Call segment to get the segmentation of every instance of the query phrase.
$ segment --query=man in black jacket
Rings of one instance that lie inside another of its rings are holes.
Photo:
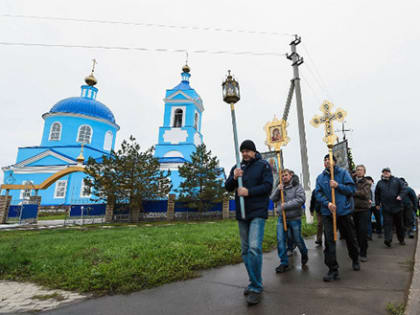
[[[404,191],[402,183],[399,179],[391,175],[391,170],[385,167],[382,171],[382,179],[377,184],[375,191],[375,203],[377,210],[382,209],[383,216],[384,238],[385,238],[384,243],[386,246],[391,247],[392,239],[392,226],[395,225],[398,239],[401,245],[405,245],[404,238],[404,230],[402,222],[402,199],[404,196]]]
[[[268,217],[269,196],[272,190],[273,180],[272,171],[269,165],[261,156],[257,151],[254,143],[250,140],[246,140],[241,143],[240,149],[242,156],[241,169],[235,166],[231,169],[230,174],[225,183],[225,187],[227,191],[235,191],[236,209],[236,217],[238,221],[241,243],[241,252],[245,267],[248,273],[250,283],[243,293],[247,298],[247,302],[251,305],[259,303],[263,289],[261,272],[262,270],[262,245],[264,233],[265,221]],[[241,218],[239,196],[243,196],[245,200],[245,219]],[[242,177],[244,187],[238,188],[238,177]]]
[[[416,207],[418,203],[417,197],[415,192],[408,184],[404,178],[400,178],[403,184],[405,190],[405,194],[402,201],[403,205],[403,219],[406,235],[410,238],[414,238],[413,231],[413,227],[415,227],[415,217]]]

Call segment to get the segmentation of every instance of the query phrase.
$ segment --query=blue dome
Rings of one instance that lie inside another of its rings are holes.
[[[97,118],[101,118],[116,124],[114,115],[108,107],[100,102],[93,99],[88,98],[84,97],[71,97],[62,100],[57,103],[51,108],[50,113],[70,113],[81,114]]]

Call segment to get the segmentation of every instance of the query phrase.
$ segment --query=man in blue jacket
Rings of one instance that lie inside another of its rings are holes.
[[[261,156],[257,151],[254,143],[250,140],[246,140],[241,143],[240,149],[242,156],[241,169],[235,166],[231,169],[230,174],[225,183],[225,187],[227,191],[235,191],[236,209],[236,217],[238,221],[241,243],[241,252],[243,261],[249,276],[249,285],[244,291],[248,304],[252,305],[260,303],[261,295],[263,290],[262,279],[262,245],[264,233],[265,221],[268,217],[269,196],[272,190],[273,180],[272,171],[270,166]],[[241,218],[239,196],[243,196],[245,200],[245,219]],[[243,188],[238,188],[238,178],[242,176],[243,182]]]
[[[324,254],[325,262],[329,269],[328,273],[324,276],[323,280],[327,282],[334,280],[339,279],[338,266],[336,255],[336,246],[333,233],[333,222],[332,213],[336,211],[337,224],[341,234],[345,239],[349,256],[352,260],[352,266],[355,271],[360,270],[359,257],[359,250],[355,234],[355,228],[352,214],[354,206],[353,196],[355,192],[355,184],[348,171],[342,168],[335,166],[336,160],[335,156],[331,162],[329,159],[329,155],[324,156],[324,164],[325,170],[317,177],[315,194],[317,200],[321,205],[321,209],[322,221],[324,226],[325,246]],[[331,188],[335,188],[335,206],[331,201]],[[332,163],[334,170],[334,180],[331,180],[330,171],[330,163]]]

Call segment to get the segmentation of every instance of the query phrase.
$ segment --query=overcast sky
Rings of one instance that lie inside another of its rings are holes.
[[[285,53],[290,51],[291,33],[302,35],[302,44],[297,48],[306,61],[300,68],[312,189],[316,176],[323,170],[322,159],[327,150],[322,140],[324,129],[309,126],[310,119],[320,112],[319,107],[325,98],[348,111],[347,126],[353,130],[348,136],[355,162],[365,164],[369,175],[378,180],[382,167],[389,166],[394,175],[406,178],[410,185],[420,193],[420,179],[417,163],[419,159],[419,70],[420,42],[419,1],[273,1],[184,1],[123,1],[0,0],[0,42],[136,47],[152,49],[159,48],[194,50],[268,52]],[[15,164],[17,147],[40,145],[43,124],[42,115],[61,99],[79,95],[83,78],[90,73],[92,57],[98,60],[95,74],[98,80],[98,99],[112,110],[121,129],[117,137],[117,144],[133,134],[144,149],[156,144],[163,119],[165,89],[172,88],[179,83],[181,68],[185,62],[184,53],[123,50],[14,46],[0,45],[0,131],[2,138],[0,166]],[[231,69],[240,83],[242,98],[237,107],[239,140],[253,139],[260,151],[266,151],[263,127],[275,115],[282,116],[292,71],[289,61],[283,56],[221,55],[190,53],[191,85],[201,95],[205,107],[202,129],[205,143],[220,160],[222,166],[229,170],[234,163],[233,139],[229,107],[221,99],[221,85],[227,70]],[[4,15],[42,16],[200,27],[276,32],[281,35],[270,35],[114,24],[63,21],[8,17]],[[300,174],[300,157],[296,106],[293,100],[288,130],[291,141],[284,150],[285,165]]]

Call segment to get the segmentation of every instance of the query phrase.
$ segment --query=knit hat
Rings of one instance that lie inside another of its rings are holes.
[[[240,151],[247,150],[253,151],[256,152],[256,147],[253,141],[249,140],[244,140],[240,146]]]
[[[388,167],[386,167],[382,169],[382,172],[391,172],[390,168]]]

